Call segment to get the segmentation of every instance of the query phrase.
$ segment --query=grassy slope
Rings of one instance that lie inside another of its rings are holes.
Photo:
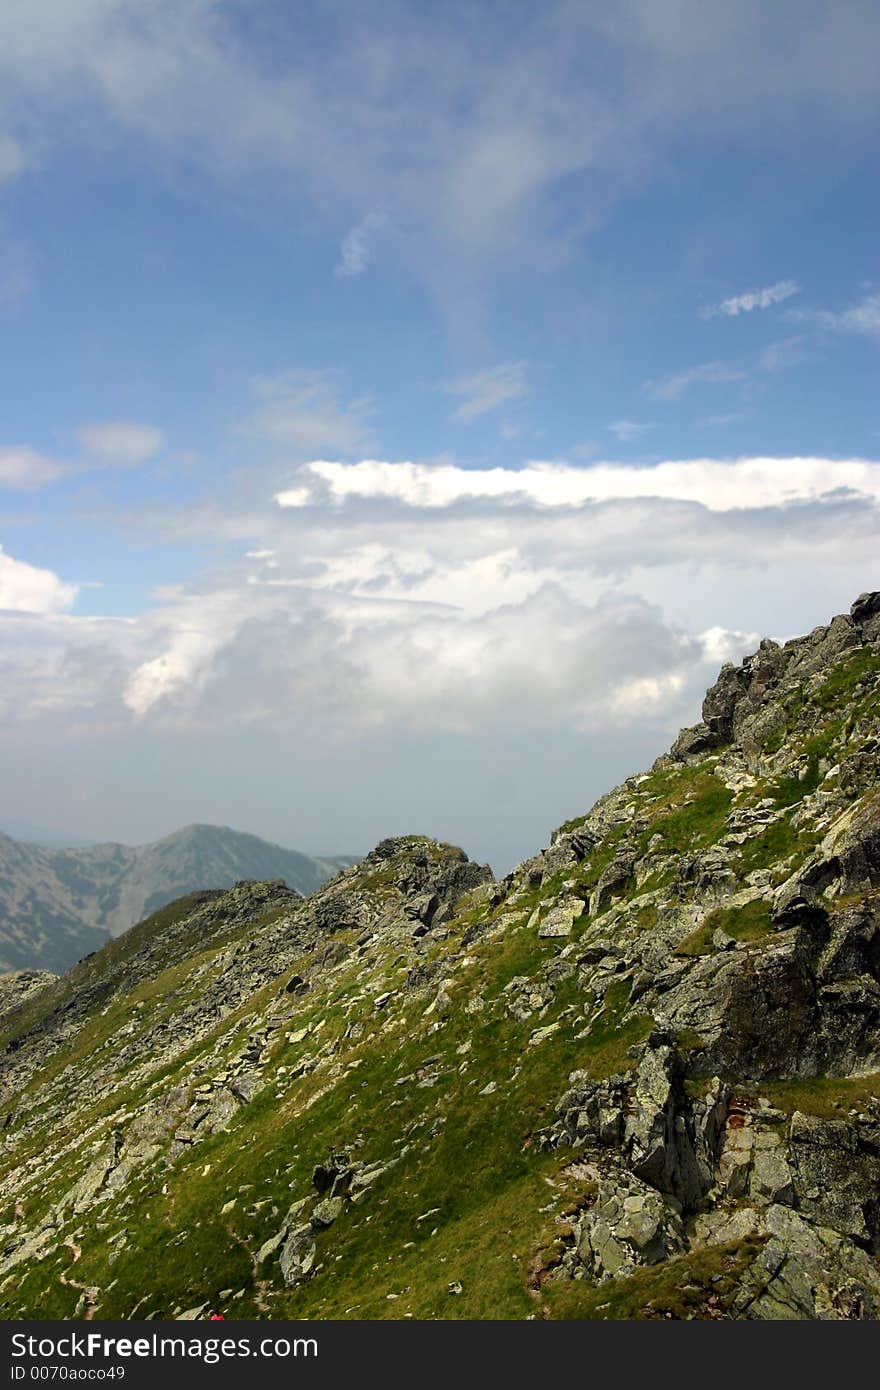
[[[235,1316],[477,1318],[659,1316],[713,1316],[726,1286],[756,1253],[754,1241],[702,1252],[597,1289],[584,1283],[536,1283],[529,1273],[565,1231],[565,1213],[590,1197],[588,1180],[571,1173],[572,1153],[539,1153],[529,1136],[549,1119],[568,1072],[578,1066],[604,1076],[630,1065],[626,1048],[644,1036],[650,1021],[626,1013],[628,985],[611,987],[599,1012],[572,976],[561,983],[545,1010],[520,1023],[507,1011],[504,987],[516,976],[535,976],[560,947],[526,927],[532,907],[560,890],[561,874],[517,904],[517,922],[461,951],[461,936],[478,920],[491,924],[507,907],[466,909],[432,953],[449,961],[451,1009],[443,1020],[425,1012],[429,997],[402,994],[381,1012],[362,993],[361,963],[354,958],[305,999],[296,1026],[321,1027],[321,1040],[337,1037],[345,1074],[332,1085],[321,1069],[291,1081],[289,1072],[311,1044],[279,1042],[267,1068],[273,1082],[220,1134],[202,1143],[170,1169],[156,1167],[124,1198],[92,1213],[71,1246],[14,1274],[0,1290],[2,1316],[71,1317],[84,1284],[100,1287],[100,1317],[163,1315],[201,1303]],[[397,1160],[360,1207],[349,1209],[318,1241],[318,1277],[295,1290],[285,1289],[276,1260],[257,1267],[253,1254],[277,1230],[290,1203],[310,1194],[312,1168],[334,1150],[347,1147],[368,1162]],[[668,848],[685,853],[715,841],[732,800],[707,761],[696,767],[660,767],[633,791],[648,825],[637,837],[641,849],[659,832]],[[179,937],[173,959],[157,961],[157,973],[129,999],[119,999],[76,1046],[82,1060],[109,1041],[134,1001],[158,1016],[172,1008],[194,965],[210,958],[223,940],[222,930],[206,944],[196,933]],[[878,1092],[876,1076],[847,1081],[784,1081],[761,1088],[777,1104],[823,1114]],[[843,725],[835,712],[866,670],[860,653],[811,696],[825,723],[803,743],[808,757],[834,756]],[[809,852],[815,842],[786,818],[753,838],[742,854],[742,870]],[[77,979],[101,983],[139,939],[133,932],[21,1012],[18,1028],[69,997]],[[736,799],[741,807],[778,792],[776,803],[794,810],[817,783],[818,771],[798,783],[761,784]],[[620,836],[614,834],[566,877],[590,887],[613,857]],[[747,940],[759,940],[768,923],[760,906],[712,922]],[[404,968],[390,952],[373,964],[389,988],[401,986]],[[49,1172],[36,1206],[45,1211],[65,1188],[67,1174]],[[96,1102],[96,1113],[139,1100],[122,1088]],[[173,926],[175,906],[135,930],[146,940],[160,922]],[[795,738],[806,700],[791,702],[789,737]],[[244,1010],[256,1020],[275,991],[270,987]],[[535,1030],[555,1023],[558,1031],[530,1047]],[[342,1041],[345,1026],[360,1021],[363,1035]],[[485,1007],[469,1013],[464,1004],[479,996]],[[705,933],[692,949],[712,949]],[[589,926],[581,917],[575,938]]]

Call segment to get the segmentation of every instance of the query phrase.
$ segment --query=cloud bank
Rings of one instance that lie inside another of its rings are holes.
[[[526,500],[541,507],[575,507],[602,501],[657,498],[697,503],[711,511],[781,507],[794,502],[815,500],[845,490],[877,501],[880,497],[880,466],[873,461],[801,458],[750,458],[727,462],[709,459],[663,462],[643,467],[598,463],[588,468],[550,462],[531,463],[518,470],[500,468],[467,469],[454,465],[366,460],[353,464],[325,461],[312,461],[300,471],[298,485],[275,494],[281,508],[307,507],[325,495],[338,504],[350,498],[390,499],[413,508],[446,508],[466,499]]]
[[[880,547],[880,463],[871,460],[767,459],[665,461],[654,465],[530,463],[517,471],[419,463],[313,461],[288,471],[288,485],[242,509],[208,500],[176,511],[138,511],[138,532],[210,545],[216,561],[187,584],[157,592],[144,610],[124,618],[77,615],[77,581],[0,552],[0,739],[7,768],[19,766],[24,789],[47,745],[66,750],[52,765],[70,769],[69,803],[81,796],[96,768],[127,767],[119,805],[130,803],[132,778],[156,780],[163,765],[189,766],[197,788],[175,814],[204,819],[230,795],[223,769],[252,780],[253,807],[265,806],[276,772],[288,788],[286,804],[317,808],[327,848],[356,845],[413,826],[449,835],[504,865],[644,759],[649,760],[698,714],[701,695],[725,659],[737,660],[765,635],[786,638],[845,608],[872,580]],[[319,850],[313,810],[286,837]],[[145,834],[170,828],[153,810]],[[266,834],[273,826],[257,816],[248,822]]]

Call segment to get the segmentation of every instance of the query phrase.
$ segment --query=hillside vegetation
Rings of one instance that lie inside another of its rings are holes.
[[[550,846],[499,882],[457,848],[414,835],[387,841],[302,901],[280,882],[246,883],[171,903],[58,981],[32,988],[0,1018],[2,1104],[0,1313],[4,1317],[131,1317],[400,1318],[877,1318],[880,1298],[880,594],[867,594],[845,615],[782,648],[767,641],[738,667],[726,666],[704,702],[703,715],[648,772],[634,776],[556,833]]]

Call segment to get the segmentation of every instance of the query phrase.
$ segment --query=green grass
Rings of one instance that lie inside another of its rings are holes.
[[[716,950],[713,940],[714,933],[719,929],[738,942],[745,944],[753,944],[765,938],[772,929],[769,903],[762,899],[756,899],[744,906],[715,910],[708,915],[702,924],[681,941],[676,949],[675,955],[688,957],[709,954]]]
[[[363,1064],[320,1095],[325,1080],[320,1072],[272,1085],[236,1116],[228,1131],[205,1140],[167,1172],[162,1166],[146,1172],[110,1229],[100,1230],[101,1207],[78,1240],[84,1247],[74,1277],[102,1288],[100,1316],[127,1317],[148,1289],[139,1316],[218,1300],[221,1288],[246,1289],[234,1310],[239,1315],[341,1316],[356,1306],[357,1316],[524,1317],[533,1309],[524,1278],[530,1232],[538,1229],[548,1193],[545,1177],[562,1161],[530,1149],[527,1136],[547,1123],[567,1073],[593,1052],[600,1066],[607,1055],[612,1020],[587,1041],[576,1042],[578,987],[574,976],[559,986],[546,1017],[518,1023],[503,1009],[502,985],[515,974],[532,974],[555,953],[554,945],[521,928],[496,942],[488,940],[463,980],[452,987],[457,1009],[438,1035],[426,1037],[424,996],[404,1002],[389,1046],[390,1015],[362,1010],[375,1030],[339,1055]],[[274,1232],[292,1199],[309,1194],[311,1169],[334,1148],[363,1140],[359,1154],[371,1162],[399,1157],[401,1138],[408,1135],[409,1151],[363,1205],[351,1211],[319,1239],[322,1275],[296,1291],[284,1289],[276,1263],[260,1272],[268,1284],[261,1292],[248,1253]],[[71,1260],[67,1250],[23,1270],[13,1292],[4,1291],[3,1315],[38,1308],[43,1316],[71,1317],[78,1294],[59,1279]],[[307,998],[302,1018],[329,1018],[321,1038],[342,1028],[342,1010],[329,1002],[345,985],[346,973]],[[395,1086],[400,1077],[416,1071],[429,1052],[441,1054],[437,1087]],[[219,1211],[243,1183],[269,1205],[248,1214],[245,1195],[225,1217]],[[558,1033],[536,1048],[527,1046],[533,1029],[569,1014]],[[477,990],[496,1002],[472,1018],[459,1006]],[[131,1233],[131,1249],[111,1246],[106,1239],[123,1221]],[[478,1095],[488,1078],[500,1079],[496,1094]],[[435,1205],[439,1210],[431,1223],[420,1223],[417,1216]],[[463,1282],[461,1297],[446,1293],[452,1279]],[[460,1047],[466,1043],[468,1069],[460,1074]],[[303,1050],[281,1046],[276,1062]],[[609,1003],[616,1019],[625,1000],[612,997]],[[257,1016],[273,992],[251,1003]],[[349,989],[363,965],[352,961]]]
[[[810,701],[825,710],[834,709],[852,699],[856,687],[863,678],[869,678],[880,673],[880,655],[873,648],[863,648],[853,652],[835,664],[822,682],[810,695]]]
[[[657,833],[663,835],[663,852],[672,853],[689,852],[711,843],[718,838],[730,809],[731,793],[714,774],[696,769],[687,769],[692,775],[678,791],[680,799],[672,800],[661,806],[652,808],[652,821],[647,837]]]
[[[787,1079],[761,1083],[759,1090],[774,1106],[789,1113],[797,1111],[827,1119],[844,1119],[850,1109],[863,1110],[870,1101],[880,1099],[880,1072],[867,1075],[848,1077],[823,1077]]]
[[[788,818],[784,818],[765,827],[751,836],[740,848],[732,865],[738,877],[744,879],[752,871],[773,866],[798,855],[805,855],[815,842],[815,836],[808,831],[800,830],[793,826]]]

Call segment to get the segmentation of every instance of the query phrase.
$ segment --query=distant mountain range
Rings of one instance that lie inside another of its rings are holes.
[[[315,858],[222,826],[190,825],[152,844],[134,848],[112,842],[80,848],[57,849],[20,841],[0,832],[0,970],[39,969],[60,973],[166,903],[200,888],[227,888],[242,879],[279,879],[306,896],[353,860],[349,857]]]

